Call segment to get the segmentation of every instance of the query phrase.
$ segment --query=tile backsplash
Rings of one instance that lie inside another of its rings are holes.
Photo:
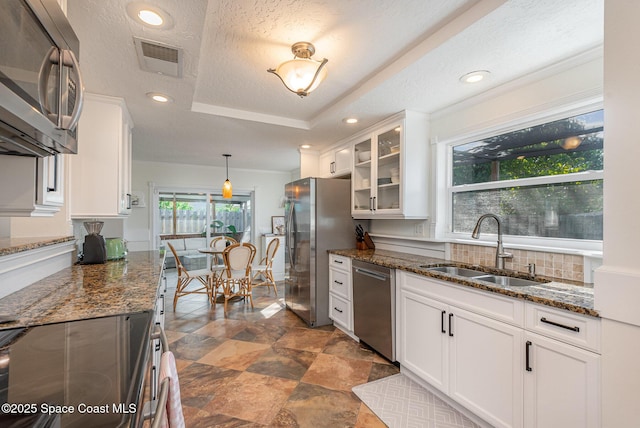
[[[513,254],[513,259],[505,259],[505,268],[524,273],[528,272],[528,265],[534,262],[537,275],[552,278],[582,282],[585,282],[584,267],[585,262],[583,256],[577,255],[555,253],[536,251],[511,249],[505,248],[506,252]],[[495,247],[451,243],[450,258],[456,262],[491,266],[495,266]]]

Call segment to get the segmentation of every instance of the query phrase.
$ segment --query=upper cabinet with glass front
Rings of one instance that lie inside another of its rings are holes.
[[[356,140],[354,146],[352,181],[352,214],[354,218],[426,218],[428,214],[428,123],[428,115],[415,112],[405,111],[386,120]]]

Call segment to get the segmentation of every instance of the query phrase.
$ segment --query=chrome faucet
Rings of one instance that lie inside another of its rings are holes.
[[[478,239],[480,236],[480,227],[483,221],[487,218],[494,218],[497,223],[497,228],[498,238],[496,252],[495,263],[495,267],[499,269],[504,269],[505,259],[514,257],[509,253],[505,253],[503,248],[501,226],[501,221],[499,217],[494,214],[489,213],[481,216],[478,220],[473,230],[471,237],[474,239]]]

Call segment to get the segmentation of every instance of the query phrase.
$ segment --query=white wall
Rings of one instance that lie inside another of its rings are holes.
[[[638,135],[640,88],[637,77],[640,73],[640,30],[637,25],[640,15],[640,2],[633,0],[605,0],[604,88],[605,124],[604,227],[603,265],[596,271],[595,290],[595,306],[603,318],[602,328],[603,344],[602,367],[602,426],[606,428],[613,427],[640,427],[640,371],[638,367],[638,354],[640,350],[640,269],[637,260],[638,256],[640,205],[636,185],[640,180]]]
[[[152,162],[134,161],[132,165],[132,190],[136,193],[143,193],[147,207],[132,209],[132,213],[125,221],[125,237],[128,241],[129,251],[152,249],[151,211],[153,198],[150,194],[149,183],[154,183],[156,187],[182,189],[195,189],[220,192],[222,184],[226,178],[226,168]],[[271,233],[271,216],[284,216],[284,210],[279,205],[284,192],[284,185],[291,181],[291,174],[287,172],[281,172],[250,170],[242,170],[233,168],[233,158],[230,158],[229,178],[232,183],[234,192],[255,192],[255,205],[253,213],[255,221],[256,245],[260,244],[260,235],[264,233]],[[262,249],[258,248],[259,254]]]

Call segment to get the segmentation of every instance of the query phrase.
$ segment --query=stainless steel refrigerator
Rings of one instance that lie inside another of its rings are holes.
[[[355,245],[354,228],[350,210],[350,180],[339,179],[305,178],[285,185],[285,193],[287,200],[285,211],[286,242],[285,253],[288,264],[285,279],[285,300],[287,307],[304,320],[308,325],[313,327],[331,324],[329,316],[329,275],[327,250],[332,249],[350,248]]]

